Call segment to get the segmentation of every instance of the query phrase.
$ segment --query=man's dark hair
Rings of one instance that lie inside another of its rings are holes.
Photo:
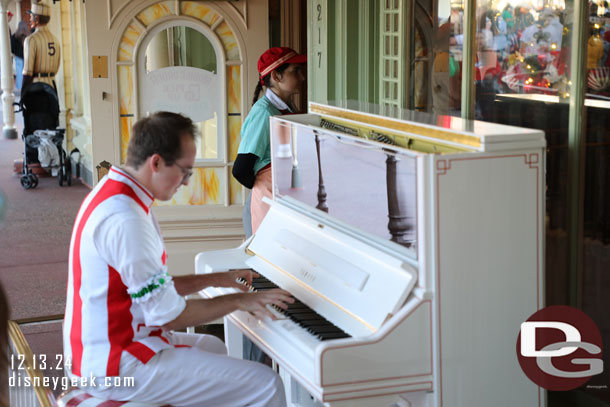
[[[126,163],[129,166],[137,169],[145,162],[147,158],[155,154],[159,154],[163,159],[167,165],[172,165],[176,161],[182,157],[182,137],[189,137],[194,140],[197,138],[198,132],[191,119],[182,115],[170,112],[157,112],[139,120],[133,125],[131,138],[128,145]]]

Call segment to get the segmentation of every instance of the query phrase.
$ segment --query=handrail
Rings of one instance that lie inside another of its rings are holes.
[[[65,314],[55,314],[46,316],[38,317],[33,317],[13,320],[17,325],[21,326],[39,323],[45,323],[58,322],[63,320]]]
[[[18,354],[23,356],[25,369],[32,382],[34,391],[41,407],[52,407],[56,405],[56,401],[51,389],[48,387],[43,385],[44,381],[44,376],[42,372],[38,367],[34,365],[34,356],[26,339],[19,325],[16,321],[8,321],[8,329],[9,337],[14,349]],[[36,385],[35,383],[40,383],[40,385]]]

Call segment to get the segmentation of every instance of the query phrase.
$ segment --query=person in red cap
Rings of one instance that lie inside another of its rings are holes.
[[[241,133],[241,140],[232,173],[235,178],[248,189],[252,189],[251,195],[247,201],[244,210],[244,228],[248,237],[255,232],[269,209],[268,205],[261,201],[264,196],[271,198],[272,194],[271,172],[270,131],[269,116],[294,113],[295,109],[291,104],[291,97],[300,91],[301,86],[305,79],[303,65],[306,61],[306,57],[287,47],[273,47],[264,52],[259,58],[258,67],[260,78],[255,91],[253,101],[253,106],[242,126]],[[265,90],[264,96],[259,99],[264,86]]]

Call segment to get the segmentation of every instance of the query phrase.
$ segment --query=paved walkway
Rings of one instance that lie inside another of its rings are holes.
[[[13,174],[13,161],[22,158],[23,143],[21,139],[22,123],[17,123],[19,138],[14,140],[0,139],[0,190],[4,195],[7,205],[4,221],[0,221],[0,281],[8,297],[10,312],[10,318],[19,320],[64,314],[67,277],[69,244],[72,226],[77,212],[89,189],[74,179],[72,187],[60,187],[56,177],[42,177],[36,189],[25,190],[20,186],[19,176]],[[61,331],[61,323],[22,326],[23,331],[35,355],[46,354],[48,360],[55,360],[56,355],[62,354]],[[46,376],[61,376],[61,371],[53,372],[47,371]]]
[[[23,143],[20,138],[14,140],[0,139],[0,189],[4,193],[7,205],[4,221],[0,225],[0,280],[8,296],[12,319],[31,318],[63,313],[65,306],[65,294],[67,278],[68,251],[71,231],[76,213],[89,189],[79,182],[74,182],[72,187],[60,187],[56,177],[42,177],[36,189],[25,190],[20,186],[19,176],[13,174],[13,161],[22,157]]]

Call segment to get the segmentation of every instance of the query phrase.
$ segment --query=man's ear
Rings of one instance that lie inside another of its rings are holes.
[[[156,172],[160,170],[162,165],[163,163],[164,165],[164,161],[163,158],[158,154],[156,153],[151,156],[150,156],[148,160],[148,164],[150,167],[151,171]]]

